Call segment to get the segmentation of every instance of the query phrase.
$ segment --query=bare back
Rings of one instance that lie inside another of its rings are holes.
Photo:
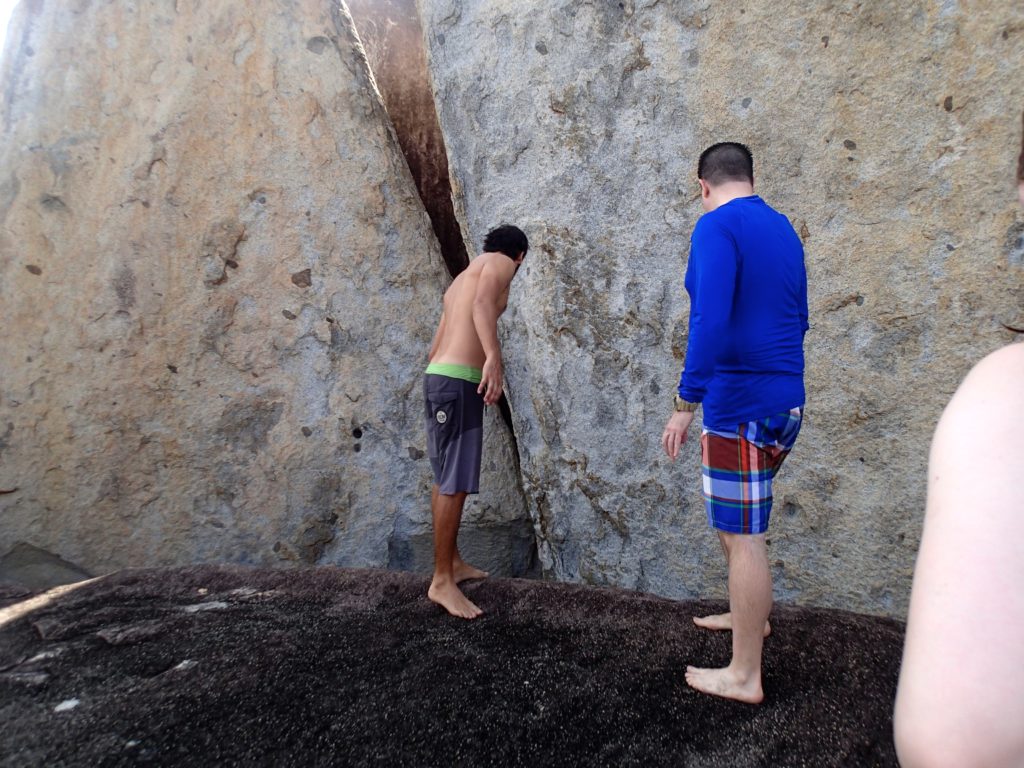
[[[496,317],[504,311],[507,305],[509,286],[515,271],[515,263],[502,253],[485,253],[472,260],[468,267],[456,277],[444,294],[443,313],[429,362],[464,365],[481,368],[485,362],[486,354],[474,317],[474,305],[478,308],[481,301],[487,304],[488,313]],[[494,280],[499,282],[498,286],[493,285]],[[485,283],[489,289],[484,291]]]

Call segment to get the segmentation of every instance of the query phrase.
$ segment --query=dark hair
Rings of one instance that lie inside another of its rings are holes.
[[[521,254],[525,255],[529,247],[528,239],[520,229],[512,225],[504,224],[492,230],[486,235],[483,248],[485,252],[501,252],[515,261]]]
[[[702,179],[712,186],[730,181],[747,181],[753,184],[753,159],[751,151],[743,144],[735,142],[721,142],[710,146],[701,153],[698,165],[698,178]]]
[[[1019,183],[1024,183],[1024,134],[1022,134],[1022,140],[1021,153],[1018,160],[1018,164],[1017,179]],[[1022,128],[1024,128],[1024,113],[1022,113]]]

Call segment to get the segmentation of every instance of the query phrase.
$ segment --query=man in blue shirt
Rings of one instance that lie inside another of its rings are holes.
[[[727,142],[713,145],[702,153],[697,170],[705,213],[694,227],[685,284],[691,302],[687,350],[673,413],[664,430],[662,443],[668,457],[676,459],[697,408],[703,406],[702,455],[703,491],[709,522],[717,531],[728,562],[730,613],[693,619],[699,627],[733,631],[732,661],[721,669],[686,668],[688,685],[706,693],[755,704],[762,701],[761,662],[763,639],[770,631],[768,619],[772,603],[772,589],[765,534],[772,505],[772,479],[793,446],[800,428],[805,398],[803,340],[808,324],[806,276],[801,242],[788,220],[754,194],[752,153],[742,144]]]

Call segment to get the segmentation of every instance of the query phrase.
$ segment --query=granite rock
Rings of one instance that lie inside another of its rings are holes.
[[[201,562],[386,565],[396,541],[396,518],[428,526],[430,479],[418,386],[447,278],[438,246],[346,10],[339,3],[214,0],[202,3],[69,3],[40,0],[19,5],[8,31],[0,97],[0,296],[6,331],[0,339],[0,552],[23,540],[67,558],[95,574],[124,566]],[[493,463],[484,483],[501,500],[466,517],[501,531],[507,517],[527,518],[513,465]],[[496,432],[488,451],[508,452],[509,435]],[[509,562],[487,565],[509,574]]]
[[[642,589],[676,597],[724,594],[724,569],[714,536],[707,530],[700,495],[698,428],[675,465],[662,456],[659,440],[685,353],[688,304],[682,283],[692,227],[701,212],[695,170],[700,149],[719,140],[741,140],[753,148],[758,194],[790,217],[807,250],[811,329],[806,338],[808,401],[804,430],[778,481],[770,548],[777,595],[797,602],[897,615],[905,612],[923,513],[928,442],[941,409],[973,362],[1011,338],[999,323],[1021,322],[1024,303],[1020,213],[1014,201],[1013,182],[1024,83],[1016,67],[1024,55],[1024,6],[988,3],[983,12],[957,3],[835,2],[808,9],[800,3],[584,2],[419,0],[438,108],[462,224],[475,243],[500,219],[521,225],[531,238],[532,250],[512,289],[504,336],[506,367],[525,490],[538,527],[541,565],[556,578]]]
[[[77,583],[93,576],[79,567],[51,553],[20,541],[0,558],[0,584],[17,585],[28,591],[36,591],[48,589],[62,585]],[[0,591],[0,600],[5,596],[4,592]]]
[[[444,142],[434,105],[421,26],[415,0],[347,0],[346,4],[353,17],[373,75],[422,200],[431,220],[450,274],[456,275],[469,264],[466,244],[452,205],[450,179]]]

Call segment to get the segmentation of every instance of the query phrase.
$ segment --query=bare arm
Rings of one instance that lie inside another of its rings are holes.
[[[432,361],[438,350],[439,345],[444,333],[445,325],[445,314],[442,309],[442,312],[437,330],[433,339],[428,357],[428,362]]]
[[[514,264],[509,259],[507,265],[496,259],[484,265],[477,281],[472,313],[474,326],[485,354],[485,361],[478,391],[483,394],[485,404],[490,405],[497,402],[501,394],[503,385],[503,370],[500,345],[497,334],[497,320],[501,313],[503,295],[509,284],[514,273]]]
[[[1024,345],[1013,344],[988,356],[972,370],[944,412],[931,446],[925,526],[914,578],[906,641],[895,712],[895,738],[903,768],[947,766],[1004,766],[1024,764],[1024,558],[1024,536],[1019,529],[1024,511],[1024,454],[1019,446],[1024,429]]]

